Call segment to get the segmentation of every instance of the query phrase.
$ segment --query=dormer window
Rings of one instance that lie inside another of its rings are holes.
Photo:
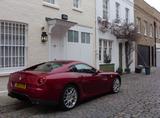
[[[47,2],[51,4],[55,4],[55,0],[45,0],[43,1]]]
[[[80,0],[73,0],[73,7],[76,8],[80,8]]]

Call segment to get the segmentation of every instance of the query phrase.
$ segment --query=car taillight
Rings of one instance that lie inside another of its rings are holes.
[[[46,77],[42,77],[38,79],[38,84],[41,85],[45,84],[46,82]]]

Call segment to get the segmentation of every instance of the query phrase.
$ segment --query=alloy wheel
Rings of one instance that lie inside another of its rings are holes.
[[[113,83],[113,91],[114,93],[118,93],[120,90],[120,88],[121,84],[119,79],[117,78],[116,78]]]
[[[77,91],[75,87],[69,86],[71,87],[67,87],[64,92],[63,99],[63,101],[65,108],[69,109],[73,109],[71,108],[75,107],[76,104],[78,100],[78,95]]]

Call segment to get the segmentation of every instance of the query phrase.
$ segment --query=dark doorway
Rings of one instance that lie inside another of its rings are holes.
[[[154,47],[152,47],[152,66],[155,66],[154,61]]]
[[[119,67],[122,68],[122,43],[119,43]]]
[[[148,46],[138,45],[138,51],[137,49],[138,53],[137,51],[138,55],[137,53],[138,57],[138,65],[149,66],[150,66],[150,47]]]

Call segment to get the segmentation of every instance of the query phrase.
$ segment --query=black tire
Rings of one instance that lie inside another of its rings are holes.
[[[60,105],[61,109],[65,110],[69,110],[72,109],[77,105],[79,97],[78,91],[76,87],[72,85],[67,85],[64,89],[62,95],[60,99]],[[70,96],[68,92],[71,92],[72,90],[72,93],[70,93]]]
[[[120,79],[119,78],[115,78],[113,81],[112,90],[113,93],[118,93],[120,91],[121,83]]]

